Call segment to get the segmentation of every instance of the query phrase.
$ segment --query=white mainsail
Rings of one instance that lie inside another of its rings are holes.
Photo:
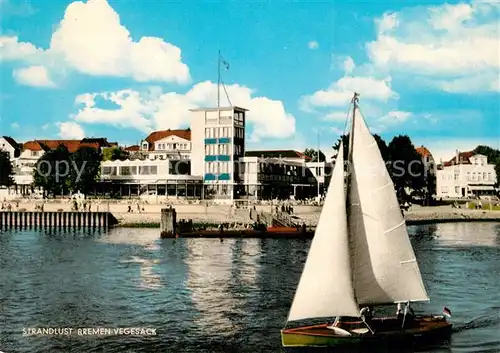
[[[346,208],[346,199],[344,185],[344,169],[343,146],[341,145],[337,156],[333,174],[329,186],[318,224],[308,254],[289,314],[288,321],[312,318],[343,316],[359,316],[359,310],[354,295],[351,274]]]
[[[425,301],[429,300],[422,280],[421,275],[408,235],[405,222],[401,213],[393,183],[381,155],[377,144],[361,116],[355,116],[351,133],[352,139],[352,171],[349,192],[349,224],[354,290],[358,305],[372,305],[411,301]]]

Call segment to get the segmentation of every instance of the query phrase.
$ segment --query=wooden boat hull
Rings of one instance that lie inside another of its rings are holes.
[[[281,330],[282,345],[285,347],[330,347],[343,345],[376,344],[380,343],[387,344],[402,342],[406,344],[411,343],[421,343],[441,339],[450,338],[452,325],[446,321],[444,317],[425,316],[416,318],[409,327],[402,329],[397,326],[397,318],[386,318],[374,319],[371,327],[374,328],[374,335],[370,332],[358,334],[351,331],[351,335],[348,336],[340,335],[328,328],[326,324],[286,329]],[[353,328],[363,326],[362,322],[353,323]]]

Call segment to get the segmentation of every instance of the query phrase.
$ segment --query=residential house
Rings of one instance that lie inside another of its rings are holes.
[[[441,169],[437,170],[437,197],[451,198],[472,197],[496,194],[495,186],[496,180],[495,165],[488,163],[486,156],[472,152],[460,152],[457,150],[455,157],[444,163]]]
[[[151,160],[157,159],[164,160],[168,159],[177,160],[190,160],[191,148],[191,131],[189,128],[182,130],[167,130],[155,131],[148,135],[141,143],[140,148],[140,152],[145,155]]]
[[[101,149],[101,144],[99,141],[91,142],[92,141],[82,142],[84,140],[32,140],[25,142],[22,146],[22,150],[19,156],[15,161],[16,173],[14,177],[16,184],[25,186],[33,184],[33,172],[39,158],[43,156],[47,152],[55,149],[61,145],[65,145],[70,153],[76,152],[81,147],[91,147],[97,149]]]
[[[21,150],[21,145],[16,142],[12,137],[8,136],[0,136],[0,150],[8,152],[10,156],[12,162],[15,158],[19,157]]]

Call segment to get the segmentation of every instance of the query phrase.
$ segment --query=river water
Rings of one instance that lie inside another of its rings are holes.
[[[279,330],[283,327],[310,244],[310,240],[288,239],[196,239],[159,239],[159,231],[151,229],[113,229],[106,233],[13,231],[0,234],[0,352],[23,352],[282,352]],[[444,305],[451,309],[454,328],[451,341],[420,348],[402,347],[397,351],[442,352],[500,352],[500,223],[448,223],[422,226],[410,226],[409,231],[431,302],[418,309],[440,314]],[[156,335],[138,336],[105,334],[78,335],[77,328],[98,328],[156,328]],[[73,328],[71,336],[23,335],[29,328]]]

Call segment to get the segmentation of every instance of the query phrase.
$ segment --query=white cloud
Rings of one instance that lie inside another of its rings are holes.
[[[18,36],[0,36],[0,61],[15,60],[23,60],[28,62],[32,60],[43,53],[43,49],[38,48],[32,44],[27,42],[20,42]]]
[[[399,124],[404,122],[408,120],[412,115],[412,113],[403,111],[391,111],[379,119],[379,121],[385,124]]]
[[[384,15],[380,18],[375,20],[375,21],[378,31],[379,34],[383,34],[389,31],[391,31],[398,27],[399,23],[398,14],[396,13],[384,13]]]
[[[308,46],[310,49],[314,49],[313,50],[318,48],[319,47],[319,43],[317,41],[313,40],[314,41],[310,41],[308,44]]]
[[[43,66],[32,66],[28,67],[14,70],[13,75],[16,81],[24,85],[38,87],[54,87],[55,83],[50,79],[47,69]]]
[[[14,123],[11,123],[11,128],[16,129],[18,129],[20,126],[20,124],[16,122],[12,122]]]
[[[330,129],[334,134],[339,135],[339,137],[345,133],[345,131],[337,127],[331,127]]]
[[[322,120],[327,121],[340,122],[344,122],[347,120],[348,116],[347,110],[346,112],[339,111],[336,111],[328,113],[322,117]]]
[[[74,100],[78,104],[83,105],[73,117],[74,121],[98,124],[110,124],[121,127],[134,128],[146,133],[156,129],[179,128],[190,124],[190,108],[214,106],[217,95],[217,84],[208,81],[195,84],[185,95],[173,92],[163,93],[159,88],[151,89],[145,93],[132,90],[124,90],[116,92],[90,93],[80,95]],[[279,138],[290,137],[295,133],[295,117],[286,111],[282,102],[264,97],[255,96],[254,91],[246,87],[235,84],[226,86],[232,104],[249,109],[247,113],[247,120],[253,128],[251,137],[254,142],[267,137]],[[116,104],[116,109],[107,109],[99,107],[98,99]],[[223,91],[220,105],[229,105]]]
[[[181,52],[179,48],[156,37],[142,37],[137,41],[133,41],[127,28],[120,23],[120,17],[105,0],[90,0],[86,2],[76,1],[67,6],[64,16],[58,27],[52,35],[49,49],[45,50],[40,49],[29,43],[20,43],[17,37],[0,37],[0,53],[3,60],[20,60],[30,62],[36,59],[38,63],[50,60],[57,61],[59,65],[53,65],[55,69],[60,68],[63,64],[89,75],[123,77],[130,77],[140,82],[155,81],[187,83],[191,80],[188,66],[182,62]]]
[[[320,90],[310,95],[302,96],[300,103],[301,110],[310,111],[317,107],[347,107],[353,96],[354,92],[358,92],[363,99],[380,101],[384,102],[392,98],[397,98],[397,94],[392,90],[390,77],[379,79],[372,77],[365,77],[345,76],[333,83],[325,90]]]
[[[355,67],[355,63],[352,57],[348,56],[344,61],[343,64],[343,68],[345,73],[348,74],[352,73]]]
[[[492,91],[499,91],[499,71],[500,67],[498,13],[499,5],[492,2],[473,2],[469,4],[448,4],[426,8],[409,8],[390,15],[386,14],[377,21],[378,35],[376,40],[367,44],[368,55],[372,63],[381,70],[398,71],[411,75],[420,75],[428,78],[427,83],[449,92]],[[469,87],[472,81],[474,87]]]
[[[59,136],[64,139],[82,139],[86,136],[85,135],[83,128],[77,123],[73,122],[59,122],[55,125],[57,125],[59,129]]]

